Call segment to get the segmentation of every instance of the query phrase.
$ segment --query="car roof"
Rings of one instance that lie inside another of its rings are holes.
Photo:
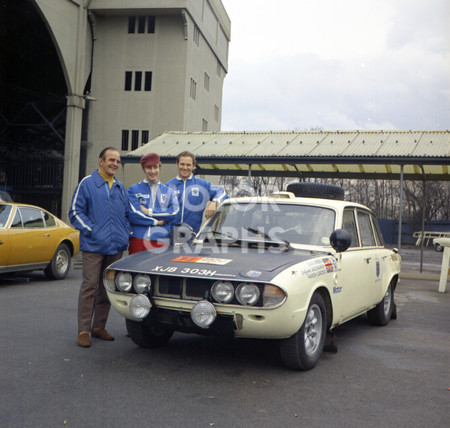
[[[294,204],[303,205],[319,206],[321,207],[334,208],[339,210],[344,208],[353,207],[359,208],[370,211],[370,209],[363,205],[358,203],[348,201],[329,199],[317,198],[295,197],[292,193],[291,196],[286,196],[287,192],[282,192],[281,197],[279,194],[257,197],[246,197],[230,198],[224,201],[224,203],[232,204],[233,203],[244,203],[255,204],[270,203],[296,205]]]
[[[52,215],[55,216],[55,215],[51,213],[47,210],[46,209],[36,205],[33,205],[24,203],[14,202],[10,202],[0,201],[0,205],[9,205],[17,207],[25,207],[37,209],[47,212]]]

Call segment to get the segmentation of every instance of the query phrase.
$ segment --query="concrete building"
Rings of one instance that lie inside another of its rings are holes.
[[[221,126],[222,92],[224,79],[227,73],[228,47],[230,39],[230,21],[220,0],[19,0],[14,5],[7,2],[3,10],[15,14],[14,21],[20,23],[22,8],[32,3],[46,27],[58,56],[66,87],[67,104],[64,143],[64,172],[62,192],[61,217],[66,218],[71,196],[80,178],[96,169],[99,151],[106,146],[115,146],[124,154],[135,149],[167,131],[219,131]],[[142,173],[136,167],[136,174],[127,177],[127,185],[141,179]],[[7,79],[0,75],[0,82],[10,89]],[[6,43],[1,51],[8,50]],[[6,128],[11,122],[7,117]],[[51,128],[52,120],[46,121]],[[13,38],[15,29],[10,29]]]
[[[230,22],[220,1],[216,0],[188,1],[171,1],[143,0],[133,2],[133,8],[127,8],[129,1],[111,1],[93,0],[89,5],[94,41],[92,75],[90,96],[97,100],[89,102],[88,146],[87,171],[94,169],[97,164],[96,155],[100,148],[110,145],[117,146],[125,153],[135,149],[169,130],[204,131],[220,131],[223,81],[227,70],[228,45],[230,34]],[[135,177],[127,177],[131,184]]]

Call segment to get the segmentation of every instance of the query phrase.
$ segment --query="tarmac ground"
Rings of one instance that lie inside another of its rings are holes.
[[[401,247],[399,252],[402,258],[401,278],[411,278],[420,280],[436,282],[436,289],[438,289],[439,282],[442,266],[443,252],[437,252],[433,246],[423,247],[423,251],[420,247],[413,245],[406,245]],[[447,291],[449,291],[450,287],[447,281]],[[449,269],[448,265],[446,268]]]
[[[224,341],[206,337],[176,333],[165,347],[153,349],[140,348],[127,337],[123,318],[113,310],[109,315],[107,328],[117,339],[113,342],[95,340],[89,350],[76,345],[78,292],[81,279],[81,257],[75,257],[74,268],[63,281],[48,281],[41,271],[0,280],[0,322],[3,328],[0,344],[0,426],[5,428],[28,427],[121,427],[130,425],[160,427],[236,427],[243,428],[283,426],[287,428],[310,427],[336,427],[357,428],[367,425],[386,428],[440,428],[448,425],[450,418],[450,285],[445,294],[438,291],[440,269],[443,255],[430,247],[425,249],[420,257],[420,248],[409,246],[401,249],[403,271],[395,293],[398,317],[383,327],[370,326],[365,314],[336,327],[338,353],[325,352],[315,369],[305,372],[288,370],[281,364],[277,341],[249,340]]]

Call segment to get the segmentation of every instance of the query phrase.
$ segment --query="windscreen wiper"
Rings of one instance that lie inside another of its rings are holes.
[[[281,244],[281,243],[286,245],[288,249],[292,249],[293,248],[290,243],[289,241],[285,240],[269,234],[263,231],[258,230],[251,227],[243,227],[243,229],[255,234],[256,235],[261,235],[272,242],[279,244]]]

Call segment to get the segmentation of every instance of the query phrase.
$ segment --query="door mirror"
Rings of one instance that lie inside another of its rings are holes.
[[[338,253],[346,251],[350,246],[351,244],[351,235],[346,230],[342,229],[336,229],[331,233],[330,238],[330,243],[333,249]]]

